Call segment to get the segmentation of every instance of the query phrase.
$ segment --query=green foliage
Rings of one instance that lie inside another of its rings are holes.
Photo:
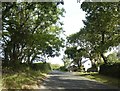
[[[64,55],[63,56],[62,60],[63,62],[65,67],[68,67],[69,66],[71,62],[70,63],[70,58],[69,58]]]
[[[65,54],[69,55],[68,56],[68,58],[75,59],[73,58],[77,55],[75,54],[77,51],[77,47],[68,47],[67,49],[66,47]]]
[[[78,57],[82,57],[80,56],[82,55],[86,57],[90,57],[91,60],[96,58],[100,59],[101,56],[104,61],[104,63],[107,63],[107,59],[104,55],[110,47],[117,46],[119,45],[120,37],[120,18],[119,19],[120,15],[119,2],[114,3],[110,2],[92,2],[94,3],[88,2],[83,2],[81,5],[82,10],[86,12],[86,20],[83,20],[83,22],[85,26],[84,28],[80,29],[80,31],[67,37],[68,43],[69,46],[76,47],[76,46],[81,48],[79,49],[84,49],[85,51],[80,52]],[[68,53],[72,55],[75,54],[73,50],[72,50]],[[73,53],[70,52],[73,51]],[[67,49],[68,51],[68,48]],[[72,57],[73,59],[73,56]]]
[[[22,87],[26,86],[25,85],[31,86],[29,85],[35,86],[33,85],[41,84],[36,81],[41,80],[41,82],[44,77],[45,79],[45,76],[39,71],[28,70],[28,71],[23,72],[19,73],[11,74],[13,75],[9,74],[3,75],[3,85],[2,83],[3,87],[3,88],[10,89],[26,89]],[[27,89],[34,89],[36,88],[32,88],[28,87],[30,88],[26,88]]]
[[[99,53],[105,62],[106,64],[107,62],[107,60],[106,60],[104,55],[102,54],[105,53],[108,49],[109,47],[116,46],[119,44],[119,39],[120,37],[119,32],[120,34],[119,29],[120,24],[119,21],[120,14],[119,11],[119,2],[115,3],[107,2],[103,2],[95,3],[97,2],[92,3],[88,2],[83,2],[81,6],[81,7],[86,13],[86,20],[83,20],[83,21],[85,25],[84,29],[84,31],[85,29],[84,34],[86,34],[86,38],[85,36],[86,41],[90,42],[92,44],[92,48],[95,53]]]
[[[35,63],[32,65],[32,69],[37,71],[38,70],[42,72],[46,72],[44,73],[51,71],[51,67],[49,63]]]
[[[29,65],[24,63],[24,64],[19,65],[18,68],[20,69],[16,69],[8,68],[9,67],[5,68],[5,66],[2,70],[3,74],[2,75],[3,88],[10,89],[22,89],[26,88],[23,86],[27,86],[26,90],[27,89],[39,89],[35,87],[31,88],[31,86],[39,86],[45,77],[44,73],[45,74],[49,72],[50,71],[51,71],[50,65],[48,63],[44,64],[46,63],[32,64],[34,65],[30,67]],[[41,82],[38,82],[39,81]]]
[[[22,85],[31,84],[36,84],[39,79],[38,79],[40,76],[40,81],[43,76],[42,77],[41,72],[48,72],[52,69],[48,63],[45,63],[33,64],[33,60],[38,56],[43,57],[50,57],[59,56],[59,52],[61,47],[63,47],[63,44],[64,40],[59,35],[63,33],[62,28],[62,22],[60,21],[60,17],[63,17],[64,9],[58,7],[56,3],[52,2],[25,2],[3,2],[2,5],[2,14],[5,16],[2,16],[2,30],[3,34],[1,42],[2,43],[4,60],[3,61],[3,67],[2,67],[4,78],[3,77],[4,82],[4,86],[8,88],[21,88]]]
[[[87,78],[92,80],[96,80],[98,82],[103,83],[107,85],[113,86],[120,87],[120,83],[119,85],[120,79],[119,78],[115,78],[103,75],[102,75],[97,72],[84,72],[86,73],[80,72],[79,74],[81,75],[79,76],[83,76]]]
[[[60,9],[55,3],[49,2],[43,3],[37,2],[31,3],[33,2],[23,2],[19,3],[15,2],[6,2],[2,3],[2,14],[4,15],[2,18],[3,21],[2,24],[3,35],[2,40],[4,59],[3,63],[8,63],[8,65],[11,61],[14,65],[16,61],[17,62],[19,63],[23,61],[29,64],[31,64],[33,61],[38,55],[50,57],[58,56],[59,54],[60,48],[63,47],[63,40],[60,36],[61,32],[62,34],[62,29],[61,24],[60,17],[63,16],[64,9]]]
[[[67,66],[61,66],[59,69],[59,70],[64,72],[69,70],[65,67]]]
[[[83,48],[77,49],[77,47],[75,46],[71,47],[67,47],[65,51],[65,54],[69,57],[67,58],[73,59],[73,62],[71,62],[78,65],[78,68],[80,68],[81,64],[82,57],[85,56],[83,57],[88,57],[88,53],[87,53],[86,49]]]
[[[99,73],[104,75],[113,77],[120,78],[120,73],[119,75],[120,69],[120,63],[116,63],[112,64],[104,64],[100,66],[100,70]]]
[[[107,57],[108,61],[108,63],[120,63],[120,59],[117,57],[117,53],[113,53],[111,55],[110,53]]]
[[[60,65],[58,64],[50,64],[51,68],[51,69],[56,70],[60,68]]]

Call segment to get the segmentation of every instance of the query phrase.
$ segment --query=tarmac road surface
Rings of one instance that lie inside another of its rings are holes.
[[[92,90],[97,91],[99,90],[100,91],[106,90],[105,91],[107,90],[110,91],[120,91],[120,89],[119,89],[116,87],[107,86],[107,85],[99,83],[94,80],[91,80],[84,77],[74,75],[72,72],[63,72],[55,70],[53,72],[49,73],[48,77],[43,83],[40,87],[40,89],[47,89],[44,91],[54,91],[52,90],[56,91],[60,91],[63,90],[61,91],[66,90],[64,91],[69,90],[73,91],[77,90],[82,91],[86,91],[90,90],[88,91],[94,91]]]

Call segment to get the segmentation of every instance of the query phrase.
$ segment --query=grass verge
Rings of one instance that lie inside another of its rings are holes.
[[[116,78],[109,77],[107,76],[101,75],[97,72],[85,72],[87,73],[83,72],[79,72],[78,75],[83,76],[90,79],[95,80],[98,82],[106,84],[111,86],[115,86],[120,88],[120,79]]]
[[[3,84],[1,85],[3,85],[2,88],[5,89],[38,89],[40,84],[41,84],[42,81],[46,78],[45,74],[44,74],[39,71],[27,70],[27,71],[15,73],[13,74],[3,74],[2,79]]]

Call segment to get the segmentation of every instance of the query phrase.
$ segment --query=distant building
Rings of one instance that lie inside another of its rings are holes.
[[[83,67],[84,71],[88,71],[87,70],[92,67],[92,63],[90,59],[88,58],[86,58],[82,57],[81,63]],[[78,67],[77,68],[77,64],[76,64],[72,61],[70,65],[66,67],[69,71],[77,71]]]
[[[90,68],[92,67],[92,63],[90,59],[89,58],[85,58],[83,57],[81,62],[83,67],[84,67],[85,72],[86,71]]]

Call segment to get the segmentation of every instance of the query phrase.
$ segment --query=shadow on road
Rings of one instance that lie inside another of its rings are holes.
[[[71,73],[67,72],[64,72],[54,71],[50,73],[48,79],[45,80],[43,84],[41,89],[48,89],[50,91],[57,91],[55,90],[59,91],[63,90],[67,91],[65,90],[73,91],[82,89],[82,91],[89,91],[91,90],[94,91],[92,90],[97,91],[105,90],[114,91],[119,91],[119,89],[115,87],[111,87],[97,82],[90,80],[80,76],[76,76]]]

